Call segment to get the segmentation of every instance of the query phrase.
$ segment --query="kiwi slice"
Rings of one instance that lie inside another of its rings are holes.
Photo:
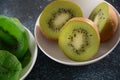
[[[23,57],[26,52],[28,48],[28,41],[25,28],[24,27],[17,18],[13,18],[1,15],[0,18],[0,49],[3,50],[7,50],[14,54],[17,58],[19,58]]]
[[[60,47],[66,56],[67,56],[71,59],[77,61],[86,61],[92,58],[97,52],[99,48],[100,40],[100,39],[97,27],[96,26],[91,20],[85,18],[77,17],[79,18],[74,18],[68,21],[60,31],[59,40],[58,38],[58,43]]]
[[[116,31],[118,26],[118,20],[117,15],[113,8],[108,4],[105,2],[103,2],[101,3],[95,7],[95,8],[91,13],[89,17],[89,19],[90,19],[95,22],[99,30],[101,41],[101,42],[105,42],[112,38],[112,37]]]
[[[48,38],[50,39],[57,40],[58,38],[59,32],[60,30],[66,22],[70,19],[74,17],[81,17],[83,16],[81,8],[79,6],[72,2],[64,0],[57,0],[59,1],[55,1],[51,3],[46,7],[45,8],[42,12],[40,16],[40,20],[39,20],[41,32]]]
[[[22,69],[21,63],[19,61],[16,57],[17,56],[15,56],[9,52],[8,51],[0,50],[0,80],[19,80],[19,76]]]
[[[22,66],[22,68],[25,68],[29,63],[31,58],[31,54],[29,49],[28,49],[25,55],[20,59],[18,60],[21,62]]]

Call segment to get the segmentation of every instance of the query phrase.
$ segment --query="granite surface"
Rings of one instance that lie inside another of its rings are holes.
[[[38,49],[38,55],[36,63],[29,75],[27,76],[25,80],[120,80],[120,42],[115,49],[106,57],[98,62],[90,65],[84,66],[79,66],[75,67],[71,66],[67,66],[56,62],[52,60],[45,55],[44,55],[40,49]],[[34,26],[38,16],[46,5],[52,1],[54,0],[0,0],[0,15],[4,15],[12,17],[16,17],[19,18],[22,23],[34,34]],[[120,0],[105,0],[107,1],[113,5],[118,11],[120,14]]]

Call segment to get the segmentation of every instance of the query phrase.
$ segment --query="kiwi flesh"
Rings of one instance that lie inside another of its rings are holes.
[[[25,55],[20,59],[18,60],[21,62],[22,66],[22,68],[25,68],[29,63],[31,59],[31,54],[29,49],[28,49]]]
[[[9,52],[4,50],[0,50],[0,80],[19,80],[19,76],[22,70],[22,68],[21,64],[17,58],[17,57],[13,55],[13,54]]]
[[[0,49],[3,50],[7,50],[12,53],[18,58],[22,58],[25,54],[28,48],[28,41],[26,31],[24,27],[17,18],[8,17],[3,15],[0,15]]]
[[[101,42],[105,42],[111,39],[112,37],[115,33],[117,29],[118,25],[118,20],[117,15],[113,8],[107,3],[105,2],[103,2],[101,3],[95,7],[95,10],[94,8],[89,17],[89,19],[90,19],[95,22],[99,30],[101,41]]]
[[[58,43],[60,47],[60,48],[64,53],[67,56],[71,59],[75,61],[86,61],[92,59],[98,51],[100,43],[100,38],[98,30],[95,24],[90,20],[86,18],[78,17],[74,18],[73,18],[68,21],[63,27],[60,31],[59,40],[58,38]]]
[[[40,29],[43,34],[49,39],[56,40],[58,39],[59,32],[60,30],[66,22],[70,19],[74,17],[81,17],[83,16],[82,11],[80,7],[74,3],[70,1],[62,0],[57,0],[59,1],[54,1],[46,6],[44,10],[42,12],[40,16],[39,25],[40,23]]]

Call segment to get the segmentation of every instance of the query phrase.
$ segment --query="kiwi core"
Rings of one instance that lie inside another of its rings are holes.
[[[85,61],[91,59],[97,52],[99,48],[100,40],[100,38],[98,33],[97,26],[90,20],[85,18],[79,17],[78,18],[74,18],[69,20],[60,31],[59,39],[57,40],[59,40],[58,43],[61,49],[64,53],[67,56],[71,59],[77,61]]]
[[[0,39],[0,45],[3,45],[1,46],[0,47],[2,49],[4,49],[5,48],[9,50],[9,47],[11,47],[10,51],[11,50],[17,49],[18,45],[17,46],[18,42],[15,37],[10,34],[9,32],[4,30],[5,29],[0,28],[0,32],[1,36],[0,34],[1,41]],[[3,37],[6,36],[5,38]]]
[[[50,4],[46,6],[44,10],[42,12],[40,16],[39,22],[40,26],[41,33],[42,32],[45,36],[47,38],[53,40],[58,40],[58,37],[61,29],[67,21],[74,17],[82,17],[83,15],[81,8],[75,3],[68,0],[56,0],[50,3]]]
[[[71,43],[77,50],[80,49],[83,41],[83,37],[82,39],[83,35],[84,34],[78,34],[80,35],[76,35],[74,38],[72,43]]]
[[[49,24],[49,28],[52,28],[50,29],[56,32],[59,32],[62,27],[69,19],[73,17],[73,16],[70,10],[64,9],[60,8],[62,9],[59,9],[56,13],[52,14],[55,15],[51,17],[48,23]],[[59,12],[59,13],[58,14],[58,12]]]
[[[71,35],[70,34],[68,39],[70,40],[69,46],[70,45],[74,52],[78,54],[85,51],[85,47],[88,46],[88,36],[87,38],[88,35],[86,30],[80,28],[78,29],[74,29]]]

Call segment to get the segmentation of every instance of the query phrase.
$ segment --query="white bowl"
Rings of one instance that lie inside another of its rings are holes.
[[[113,50],[117,45],[119,43],[120,37],[120,22],[118,26],[118,27],[117,31],[110,41],[106,42],[107,43],[102,43],[100,46],[100,48],[96,56],[91,60],[83,62],[77,62],[72,60],[65,56],[63,52],[60,50],[57,42],[51,41],[45,38],[42,34],[40,30],[39,20],[40,16],[39,16],[36,22],[34,32],[35,38],[39,47],[43,52],[46,55],[53,60],[59,63],[61,63],[67,65],[78,66],[90,64],[100,60],[106,56],[113,51]],[[104,2],[104,0],[70,0],[76,3],[80,6],[83,11],[84,17],[86,17],[87,18],[90,14],[91,12],[95,7],[96,6],[101,2]],[[120,21],[120,18],[117,10],[111,5],[109,5],[113,7],[113,8],[116,12],[119,19],[119,23]]]
[[[24,80],[25,79],[32,69],[36,61],[37,57],[38,48],[37,47],[37,43],[36,43],[34,38],[31,32],[26,28],[24,29],[26,29],[28,41],[29,45],[29,49],[31,54],[31,58],[30,61],[25,68],[24,67],[20,75],[20,80]]]

